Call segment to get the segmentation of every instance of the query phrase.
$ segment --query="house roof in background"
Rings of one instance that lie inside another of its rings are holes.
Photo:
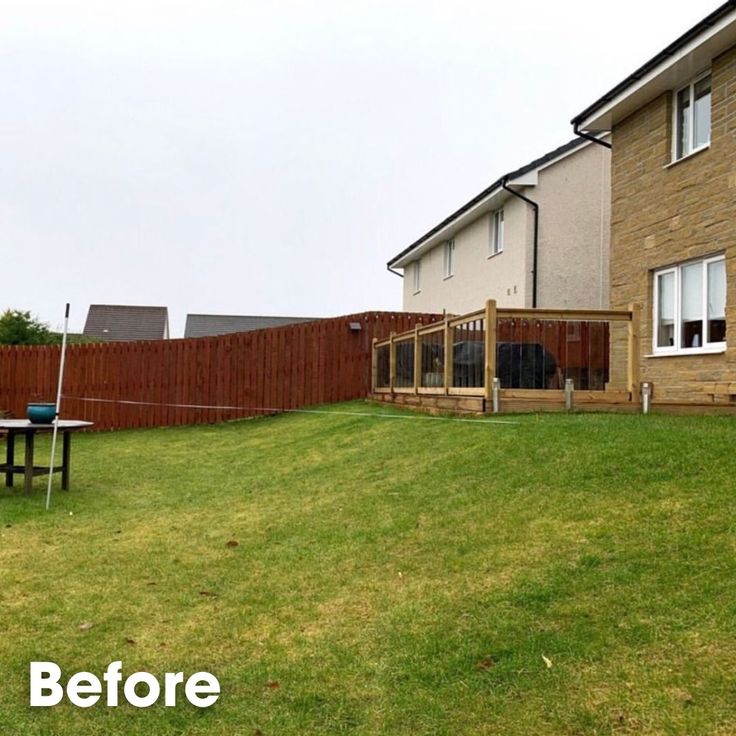
[[[538,170],[582,146],[589,145],[591,141],[578,137],[518,169],[502,176],[468,202],[390,260],[387,265],[390,269],[394,267],[402,268],[410,261],[405,257],[429,242],[434,237],[460,219],[464,215],[478,207],[502,189],[504,183],[512,184],[516,183],[521,184],[525,182],[515,182],[531,172]]]
[[[612,125],[628,116],[632,112],[664,92],[682,84],[700,72],[716,56],[736,44],[736,0],[729,0],[714,11],[657,54],[592,104],[572,119],[572,124],[578,129],[596,132],[611,130]]]
[[[235,315],[187,314],[184,338],[214,336],[282,326],[291,324],[315,321],[316,318],[306,317],[273,316],[251,315],[241,316]]]
[[[91,337],[110,342],[117,341],[158,340],[168,338],[169,334],[168,325],[168,307],[152,306],[114,305],[90,305],[83,333],[87,337]]]

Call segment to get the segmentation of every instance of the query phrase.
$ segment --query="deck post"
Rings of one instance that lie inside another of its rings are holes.
[[[449,390],[452,386],[453,380],[453,339],[449,316],[445,316],[444,333],[444,382],[445,394],[449,394]]]
[[[496,354],[497,308],[496,301],[492,299],[486,300],[485,311],[485,343],[484,390],[484,395],[486,402],[490,401],[493,396],[493,382],[496,372]]]
[[[371,394],[375,393],[376,389],[377,381],[377,351],[376,344],[378,340],[375,336],[372,340],[371,369]]]
[[[390,368],[389,381],[389,388],[391,393],[394,393],[396,378],[396,366],[395,331],[391,331],[389,339],[389,364]]]
[[[417,323],[415,326],[414,337],[414,393],[418,395],[421,385],[422,355],[419,331],[421,327],[421,323]]]
[[[629,304],[630,318],[628,325],[627,390],[631,395],[631,400],[634,401],[639,397],[640,385],[640,322],[641,308],[639,304]]]

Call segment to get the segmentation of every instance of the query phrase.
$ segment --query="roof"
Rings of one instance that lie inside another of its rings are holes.
[[[701,70],[699,66],[709,62],[715,56],[736,43],[736,0],[729,0],[699,22],[572,119],[572,124],[578,128],[594,132],[610,130],[612,123],[663,92],[676,86],[681,76],[692,77]],[[633,108],[629,105],[621,106],[631,94],[640,89],[644,91]],[[608,116],[601,113],[619,105],[618,115],[611,109]]]
[[[83,333],[85,336],[111,342],[118,341],[157,340],[168,338],[168,311],[167,307],[152,306],[105,305],[90,305]]]
[[[314,321],[316,318],[304,317],[272,316],[263,316],[253,315],[247,316],[225,315],[187,314],[184,338],[214,336],[233,333],[244,332],[293,324]]]
[[[589,141],[578,137],[540,157],[516,170],[504,175],[438,224],[413,243],[391,259],[388,263],[388,267],[404,267],[398,264],[408,255],[467,213],[502,189],[504,183],[522,183],[517,181],[526,175],[545,166],[582,146],[589,145]]]

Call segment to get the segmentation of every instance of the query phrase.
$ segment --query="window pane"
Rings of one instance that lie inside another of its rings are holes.
[[[690,87],[678,92],[677,101],[677,157],[679,158],[690,152]]]
[[[710,141],[711,119],[711,78],[707,77],[696,84],[694,90],[694,106],[693,111],[694,133],[694,146],[697,147],[705,145]]]
[[[726,336],[725,308],[726,304],[726,279],[725,260],[708,263],[708,342],[725,342]]]
[[[657,347],[670,347],[674,345],[674,324],[675,302],[675,290],[674,288],[675,276],[673,272],[662,274],[657,277],[658,297],[658,312],[659,322],[657,326]]]
[[[682,267],[681,272],[682,337],[681,348],[695,348],[703,346],[703,263],[695,263]]]

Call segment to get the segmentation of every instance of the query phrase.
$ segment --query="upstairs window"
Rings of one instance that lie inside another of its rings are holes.
[[[413,278],[414,294],[420,293],[421,289],[421,260],[414,261],[413,272]]]
[[[455,244],[454,240],[449,240],[445,246],[445,257],[444,261],[445,271],[445,278],[448,278],[454,275],[455,248]]]
[[[725,318],[726,296],[726,277],[725,260],[722,255],[655,271],[654,276],[654,353],[685,353],[726,348],[726,323]]]
[[[678,160],[709,145],[711,137],[711,75],[708,73],[699,77],[675,94],[674,115],[674,145],[673,149],[674,159]]]
[[[490,246],[489,251],[489,255],[495,255],[502,252],[504,248],[504,209],[499,209],[492,213],[491,220]]]

